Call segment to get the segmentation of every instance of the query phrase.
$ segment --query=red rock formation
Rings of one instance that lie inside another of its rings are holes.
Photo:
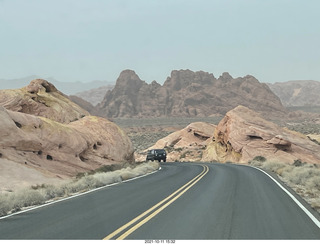
[[[42,178],[46,178],[49,182],[53,179],[64,179],[74,176],[80,172],[84,172],[98,168],[104,165],[113,164],[122,164],[125,162],[134,163],[133,148],[130,140],[126,135],[117,125],[103,118],[92,116],[87,116],[77,121],[67,124],[63,124],[41,117],[10,111],[0,106],[0,119],[1,123],[0,132],[0,176],[10,174],[10,171],[16,171],[19,164],[18,172],[11,175],[12,179],[18,181],[15,178],[23,168],[33,169],[33,174],[45,176],[40,178],[45,181],[38,184],[48,182]],[[22,176],[20,181],[26,183],[23,176]],[[4,170],[3,165],[6,161],[6,166]]]
[[[282,128],[271,122],[265,120],[257,113],[243,106],[239,106],[228,112],[218,125],[215,131],[213,139],[208,146],[203,156],[203,160],[207,161],[216,160],[222,162],[231,161],[236,162],[245,163],[257,156],[262,156],[270,160],[274,160],[282,162],[293,163],[297,158],[304,162],[320,164],[320,146],[308,139],[305,135]]]
[[[134,154],[132,143],[126,134],[115,124],[104,118],[92,116],[71,101],[51,84],[43,80],[34,80],[25,88],[14,90],[0,90],[0,103],[7,107],[0,106],[0,190],[11,190],[24,185],[51,183],[74,176],[78,173],[96,169],[104,165],[134,163]]]
[[[228,73],[224,73],[217,79],[211,74],[203,71],[195,72],[188,70],[173,71],[162,86],[155,81],[149,84],[143,81],[132,70],[124,70],[120,75],[113,90],[108,91],[103,101],[96,106],[100,116],[104,116],[108,118],[121,117],[149,117],[172,116],[192,116],[204,117],[212,115],[223,115],[228,111],[240,104],[248,107],[272,117],[285,115],[285,109],[277,96],[273,94],[267,85],[261,83],[252,76],[246,76],[242,78],[232,78]]]

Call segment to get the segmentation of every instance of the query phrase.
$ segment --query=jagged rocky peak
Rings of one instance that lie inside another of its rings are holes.
[[[254,83],[260,83],[259,80],[254,77],[255,76],[249,75],[245,75],[247,76],[243,77],[243,79],[249,82]]]
[[[116,82],[115,89],[122,88],[129,89],[133,89],[135,90],[141,87],[141,86],[146,83],[139,78],[139,77],[135,72],[135,71],[127,69],[127,70],[122,71],[119,76],[119,77]]]
[[[228,111],[240,104],[260,112],[266,113],[270,116],[278,117],[279,116],[283,117],[285,110],[280,101],[270,90],[266,85],[262,84],[252,76],[239,77],[235,79],[227,72],[223,73],[218,80],[210,73],[202,71],[194,72],[190,70],[173,70],[162,86],[154,81],[150,85],[143,81],[131,70],[125,70],[120,74],[115,87],[112,91],[108,91],[103,101],[96,107],[99,111],[99,115],[109,118],[124,117],[149,117],[172,116],[210,116],[216,114],[223,115]]]
[[[216,80],[212,73],[201,71],[194,72],[188,69],[186,70],[173,70],[170,77],[168,77],[164,84],[164,86],[170,88],[174,90],[179,90],[188,86],[193,83],[204,84],[211,84]]]
[[[233,78],[228,72],[224,72],[219,78],[219,80],[225,81],[229,81],[234,79]]]
[[[153,87],[157,88],[161,87],[161,83],[160,85],[157,81],[153,80],[151,83],[151,87]]]

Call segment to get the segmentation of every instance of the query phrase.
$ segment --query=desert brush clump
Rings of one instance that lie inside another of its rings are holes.
[[[281,180],[294,190],[300,195],[315,209],[320,213],[320,166],[315,164],[310,164],[306,162],[302,162],[300,159],[294,160],[293,164],[282,163],[284,162],[269,161],[267,160],[262,162],[254,159],[250,161],[249,160],[249,164],[266,170],[277,174]]]
[[[81,177],[76,178],[67,183],[56,185],[45,185],[43,184],[30,187],[26,189],[22,189],[12,192],[0,193],[0,216],[2,216],[19,211],[27,207],[43,204],[49,201],[69,196],[111,184],[119,182],[152,172],[159,168],[159,163],[155,162],[149,162],[140,164],[133,168],[131,167],[123,168],[118,170],[107,172],[103,172],[103,170],[97,170],[97,173],[93,174],[85,174]]]

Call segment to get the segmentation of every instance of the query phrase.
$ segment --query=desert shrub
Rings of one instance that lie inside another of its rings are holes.
[[[57,197],[61,197],[65,196],[65,187],[63,185],[57,186],[51,185],[47,185],[45,189],[42,190],[44,196],[46,200],[48,200],[53,199]]]
[[[9,200],[8,193],[7,194],[3,194],[0,199],[0,216],[6,215],[12,208],[11,203]]]
[[[24,189],[13,193],[7,194],[5,197],[1,196],[1,200],[2,199],[6,202],[5,204],[5,208],[3,209],[2,205],[0,208],[0,212],[6,212],[10,211],[15,212],[20,210],[24,207],[36,205],[41,204],[45,202],[45,198],[41,191],[30,189]]]
[[[78,174],[77,172],[76,179],[79,179],[87,175],[89,173],[83,172],[79,172]]]
[[[189,154],[192,152],[188,150],[188,151],[183,152],[180,156],[180,159],[182,159],[186,157],[188,153]]]
[[[45,202],[45,198],[43,194],[39,191],[30,189],[31,190],[21,190],[19,199],[23,199],[23,207],[31,206],[40,204]]]
[[[122,170],[121,170],[120,174],[121,180],[128,180],[128,179],[136,177],[138,175],[134,172],[130,171],[126,169]]]
[[[114,172],[110,172],[106,173],[98,173],[94,175],[95,180],[101,184],[106,185],[122,181],[118,173]]]
[[[315,197],[317,198],[310,199],[310,201],[311,207],[312,207],[318,211],[320,212],[320,197]]]
[[[263,168],[270,171],[275,172],[282,168],[284,168],[287,164],[280,162],[271,161],[267,161],[263,163]]]
[[[262,162],[254,160],[250,160],[249,162],[248,160],[248,164],[255,167],[261,167],[262,166]]]
[[[47,187],[46,186],[45,184],[40,184],[42,185],[39,184],[31,186],[32,189],[35,190],[43,188]]]
[[[295,167],[290,171],[285,172],[283,175],[286,179],[295,184],[302,185],[304,186],[308,184],[307,182],[309,182],[309,185],[316,184],[317,180],[317,178],[320,178],[320,170],[312,166],[308,165],[304,165],[304,166],[297,168]],[[314,182],[315,183],[310,183],[310,182]]]
[[[297,167],[299,167],[303,165],[302,161],[299,159],[296,160],[295,159],[293,165]]]
[[[263,163],[255,160],[251,160],[250,164],[267,170],[272,171],[279,175],[281,180],[282,180],[288,185],[302,196],[312,207],[320,212],[320,169],[317,165],[313,165],[301,162],[301,160],[295,160],[293,164],[288,164],[277,162],[271,162],[267,161]]]
[[[108,172],[117,170],[122,166],[114,164],[113,164],[111,165],[105,165],[95,170],[96,173],[101,172]]]
[[[262,156],[257,156],[252,160],[260,162],[265,162],[266,160],[266,158]]]
[[[318,170],[318,175],[313,175],[315,176],[311,177],[310,178],[306,183],[307,186],[312,189],[312,188],[317,189],[320,191],[320,173]]]
[[[185,152],[180,155],[180,159],[181,159],[185,158],[187,153]]]

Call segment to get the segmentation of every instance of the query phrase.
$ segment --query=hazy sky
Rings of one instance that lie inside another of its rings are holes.
[[[202,70],[212,73],[218,78],[222,72],[227,71],[234,77],[253,75],[262,82],[284,81],[298,79],[307,79],[320,80],[320,0],[314,0],[105,0],[0,0],[0,78],[7,79],[19,78],[31,75],[38,75],[44,77],[53,77],[60,81],[69,81],[116,80],[120,72],[125,69],[134,69],[141,79],[150,82],[155,79],[162,84],[173,69],[190,69],[194,71]]]

